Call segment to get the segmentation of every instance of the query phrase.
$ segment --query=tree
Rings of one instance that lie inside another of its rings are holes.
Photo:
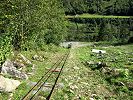
[[[66,31],[65,20],[64,15],[64,11],[60,0],[15,0],[1,0],[0,3],[0,7],[3,9],[0,9],[1,14],[0,19],[1,17],[0,24],[1,34],[0,38],[1,44],[0,51],[1,55],[0,59],[7,58],[4,55],[8,53],[9,50],[9,53],[11,49],[18,50],[41,48],[43,44],[50,43],[59,44],[62,40]],[[4,49],[5,47],[7,50]],[[52,41],[49,40],[51,39]],[[8,50],[7,48],[8,46]]]

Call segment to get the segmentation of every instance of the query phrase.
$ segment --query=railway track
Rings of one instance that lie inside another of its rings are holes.
[[[68,58],[70,51],[69,49],[62,57],[58,59],[56,63],[54,63],[50,69],[45,73],[44,74],[38,81],[29,91],[25,96],[22,96],[24,97],[20,100],[34,100],[44,86],[48,80],[53,80],[54,78],[54,84],[53,84],[51,89],[49,93],[46,97],[46,100],[50,100],[52,94],[54,90],[58,80],[60,76],[66,62]],[[61,69],[57,71],[56,72],[57,69]]]

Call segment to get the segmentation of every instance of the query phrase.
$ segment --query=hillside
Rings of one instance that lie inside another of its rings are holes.
[[[91,14],[87,14],[86,13],[82,14],[73,16],[72,15],[68,15],[64,18],[128,18],[126,19],[131,18],[133,17],[131,16],[120,16],[106,15],[101,15]]]
[[[75,1],[71,0],[64,1],[66,0],[64,0],[63,3],[64,3],[65,11],[67,15],[71,14],[74,15],[75,13],[80,14],[86,13],[93,14],[109,15],[119,15],[132,16],[133,14],[133,1],[131,0],[73,0]]]
[[[1,0],[0,3],[0,69],[0,100],[133,100],[133,0]]]

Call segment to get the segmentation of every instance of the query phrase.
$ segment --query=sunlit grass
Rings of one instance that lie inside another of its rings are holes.
[[[133,18],[130,16],[119,16],[107,15],[103,15],[89,14],[82,14],[80,15],[74,15],[76,16],[67,15],[66,18]]]

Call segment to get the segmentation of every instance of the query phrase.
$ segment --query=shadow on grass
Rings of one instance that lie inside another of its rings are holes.
[[[120,43],[116,43],[112,44],[115,46],[119,46],[126,45],[133,44],[133,43],[123,42],[124,43],[120,42],[122,43],[118,42]]]

